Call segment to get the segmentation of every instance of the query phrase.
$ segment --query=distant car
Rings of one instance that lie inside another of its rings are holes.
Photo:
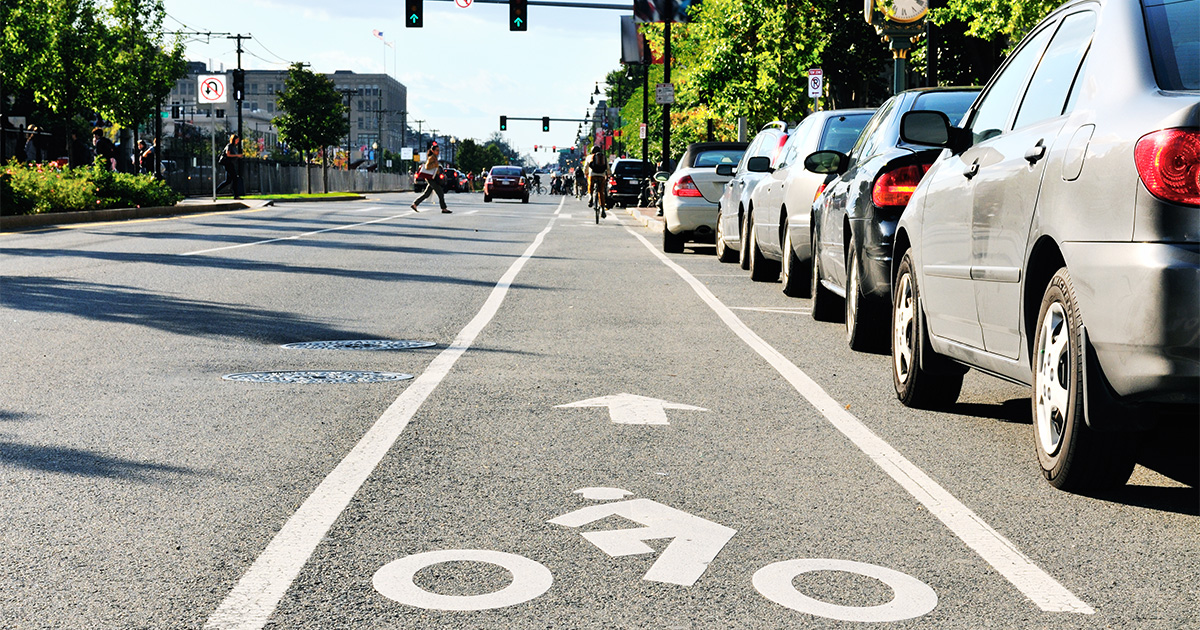
[[[717,175],[716,168],[721,165],[734,165],[740,162],[748,144],[743,142],[691,143],[680,159],[675,170],[665,183],[663,198],[663,215],[664,219],[663,248],[665,252],[678,253],[683,251],[684,245],[687,241],[709,240],[713,238],[717,214],[717,204],[730,175]]]
[[[873,113],[874,109],[853,109],[815,112],[804,118],[790,134],[790,138],[773,165],[763,158],[750,162],[749,170],[768,174],[755,187],[750,197],[744,232],[750,236],[747,246],[751,278],[756,281],[775,281],[783,271],[783,292],[792,297],[808,297],[810,289],[811,231],[811,209],[816,196],[825,189],[826,175],[809,172],[804,168],[803,159],[817,150],[849,151]]]
[[[645,179],[653,175],[653,167],[649,163],[633,159],[617,159],[611,166],[611,175],[608,182],[608,199],[610,204],[623,207],[637,204],[643,190]]]
[[[1093,490],[1125,483],[1134,468],[1138,431],[1164,418],[1200,419],[1200,125],[1200,0],[1080,1],[1065,3],[1032,29],[991,80],[958,129],[938,112],[912,111],[901,120],[902,136],[943,152],[916,189],[898,225],[894,246],[893,373],[897,396],[906,406],[945,407],[958,399],[966,366],[1030,387],[1033,442],[1041,472],[1053,486],[1068,490]]]
[[[733,262],[741,260],[743,269],[747,268],[749,258],[745,257],[741,231],[744,223],[745,209],[749,203],[749,196],[756,185],[766,174],[762,172],[752,172],[746,167],[750,157],[761,156],[771,158],[773,165],[788,137],[787,124],[781,121],[775,121],[764,126],[752,140],[736,167],[718,166],[718,173],[733,177],[726,183],[719,201],[715,233],[716,254],[721,262]]]
[[[458,178],[454,169],[447,167],[441,167],[436,176],[441,187],[444,192],[455,192],[459,191],[458,184]],[[418,193],[423,192],[427,183],[425,180],[418,179],[413,182],[414,192]]]
[[[832,322],[844,317],[848,343],[855,350],[879,349],[889,338],[891,252],[896,223],[916,185],[941,151],[901,141],[899,134],[900,115],[914,109],[937,110],[956,123],[978,95],[979,88],[923,88],[904,92],[886,101],[871,118],[848,155],[838,151],[817,151],[806,158],[805,167],[815,172],[838,174],[812,208],[812,314],[815,319]]]
[[[513,166],[494,166],[489,172],[484,184],[484,202],[491,202],[493,198],[502,199],[520,199],[524,204],[529,202],[529,192],[525,175],[521,167]]]

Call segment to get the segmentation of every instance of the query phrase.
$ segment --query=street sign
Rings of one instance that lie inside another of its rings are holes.
[[[413,157],[413,148],[409,147],[403,147],[400,152],[402,160],[411,160]]]
[[[821,96],[823,87],[823,70],[819,68],[808,69],[808,96],[811,98],[816,98]]]
[[[647,124],[643,123],[639,125],[639,139],[646,139],[648,136]]]
[[[227,95],[226,75],[200,75],[198,78],[198,90],[197,94],[198,102],[202,104],[224,103],[228,102]]]
[[[461,8],[468,8],[472,4],[472,0],[455,0],[456,5]]]
[[[389,160],[386,160],[386,167],[388,168],[392,168],[393,164],[391,159],[387,159]]]
[[[657,83],[655,91],[655,103],[660,105],[669,104],[673,104],[675,100],[673,84],[669,83]]]

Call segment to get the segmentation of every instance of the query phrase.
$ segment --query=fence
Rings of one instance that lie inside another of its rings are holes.
[[[305,193],[309,191],[304,166],[265,160],[243,159],[241,167],[244,194],[288,194]],[[321,166],[310,167],[307,177],[311,177],[311,192],[374,192],[412,190],[411,176],[406,174],[383,173],[353,170],[328,170],[328,190],[323,187],[324,176]],[[203,196],[213,194],[213,169],[211,163],[195,166],[177,164],[169,160],[164,160],[163,165],[166,181],[172,189],[189,196]],[[218,186],[224,179],[224,168],[218,165],[216,171]],[[223,194],[233,193],[227,190]]]

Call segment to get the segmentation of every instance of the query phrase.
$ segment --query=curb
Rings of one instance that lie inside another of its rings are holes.
[[[0,217],[0,231],[16,230],[67,224],[118,221],[143,218],[258,208],[274,204],[270,200],[260,205],[238,201],[202,204],[183,204],[172,206],[133,208],[119,208],[103,210],[49,213]]]
[[[640,207],[627,207],[626,212],[645,227],[657,232],[661,232],[665,224],[664,220],[660,217],[656,216],[657,212],[657,207],[642,208]]]

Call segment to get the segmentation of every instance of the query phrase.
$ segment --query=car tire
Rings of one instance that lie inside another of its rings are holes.
[[[752,212],[748,221],[751,228],[748,233],[750,234],[748,239],[750,252],[749,269],[752,281],[759,282],[773,282],[778,280],[780,271],[777,262],[766,259],[753,236],[754,221]]]
[[[905,406],[923,409],[943,409],[954,404],[960,394],[966,369],[933,352],[927,340],[923,314],[920,308],[919,291],[911,255],[906,253],[902,259],[897,273],[893,295],[892,332],[892,367],[894,387],[898,398]]]
[[[527,194],[523,196],[521,201],[525,204],[529,203],[529,195]]]
[[[719,209],[716,228],[715,241],[716,256],[720,262],[725,263],[735,262],[738,257],[738,253],[727,246],[725,242],[722,226],[724,222],[720,215]]]
[[[888,337],[888,328],[884,314],[875,300],[863,294],[861,279],[861,264],[857,250],[852,245],[847,262],[847,281],[844,316],[847,342],[851,349],[861,352],[872,352],[884,348]]]
[[[1097,490],[1124,484],[1131,474],[1135,463],[1136,442],[1128,432],[1096,432],[1086,425],[1084,417],[1084,397],[1083,364],[1085,357],[1081,334],[1082,320],[1069,273],[1064,266],[1053,276],[1043,296],[1034,335],[1032,405],[1035,443],[1039,464],[1045,478],[1056,488],[1073,492]]]
[[[683,253],[685,240],[683,236],[672,234],[664,224],[663,233],[663,251],[666,253]]]
[[[785,229],[783,262],[781,266],[781,280],[783,293],[789,297],[806,298],[810,296],[811,290],[811,276],[810,261],[801,262],[795,251],[791,236],[790,219],[789,224]]]
[[[748,247],[749,243],[748,236],[750,232],[750,215],[748,212],[740,223],[741,227],[740,239],[739,256],[738,260],[740,267],[744,270],[749,270],[750,266],[750,253]]]
[[[483,199],[485,203],[489,203],[492,201],[492,197],[489,195],[485,193]]]
[[[811,282],[812,316],[816,321],[835,322],[844,314],[844,307],[839,303],[840,298],[821,284],[821,272],[815,233],[814,233],[810,263],[811,275]]]

